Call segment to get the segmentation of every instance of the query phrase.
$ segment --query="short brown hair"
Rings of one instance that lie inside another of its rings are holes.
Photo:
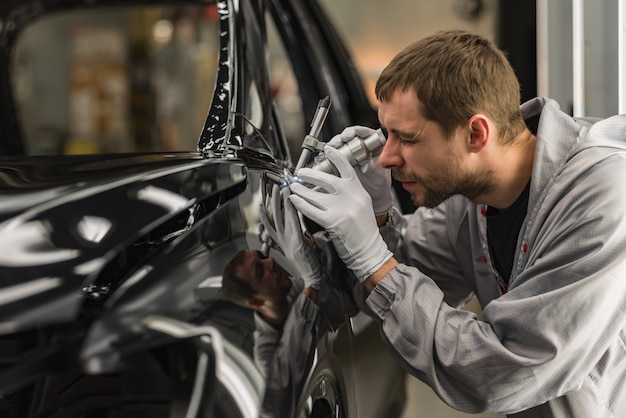
[[[240,250],[227,262],[224,268],[222,278],[222,293],[230,300],[243,306],[247,300],[254,296],[255,292],[248,282],[238,275],[237,270],[242,263],[245,257],[245,250]]]
[[[524,122],[519,111],[520,101],[520,84],[504,53],[488,40],[477,35],[458,30],[442,31],[413,43],[397,54],[382,72],[377,82],[375,92],[379,101],[389,101],[396,90],[404,91],[413,89],[421,103],[421,112],[426,119],[434,121],[440,125],[444,133],[449,137],[474,114],[483,113],[490,117],[497,126],[501,143],[509,142],[524,129]]]

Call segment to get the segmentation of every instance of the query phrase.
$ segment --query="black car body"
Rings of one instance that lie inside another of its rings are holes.
[[[333,103],[320,136],[326,139],[350,124],[374,124],[377,116],[369,103],[352,62],[320,6],[312,0],[255,0],[195,1],[196,6],[215,8],[219,33],[219,52],[215,83],[204,126],[198,126],[197,149],[182,151],[113,152],[72,155],[50,152],[34,156],[32,140],[26,140],[27,122],[20,113],[15,90],[15,44],[24,30],[43,16],[114,7],[181,4],[173,1],[5,0],[0,6],[0,310],[0,416],[13,417],[250,417],[259,415],[267,384],[251,358],[254,326],[251,311],[225,300],[220,294],[220,278],[225,263],[238,249],[258,249],[259,202],[265,192],[283,179],[284,169],[294,169],[281,118],[273,102],[267,58],[266,18],[274,20],[296,76],[305,120],[311,121],[320,97],[329,96]],[[302,371],[303,379],[294,400],[293,416],[365,417],[392,416],[402,409],[404,376],[380,339],[377,324],[360,312],[336,331],[318,335],[310,368]]]

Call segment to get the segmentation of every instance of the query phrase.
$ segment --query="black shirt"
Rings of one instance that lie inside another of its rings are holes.
[[[488,207],[487,212],[487,236],[490,253],[497,271],[507,284],[509,281],[512,269],[518,237],[523,222],[526,215],[529,197],[530,181],[529,181],[522,193],[510,208],[503,212],[494,208]],[[537,133],[540,115],[536,115],[526,120],[525,121],[528,128],[535,136]]]
[[[511,207],[503,212],[491,207],[487,208],[487,235],[490,253],[492,257],[494,264],[500,276],[508,283],[511,274],[519,232],[527,211],[530,185],[530,181],[521,194]]]

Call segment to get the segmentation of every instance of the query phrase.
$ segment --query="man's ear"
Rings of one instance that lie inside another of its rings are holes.
[[[470,132],[470,140],[468,144],[468,150],[471,152],[479,152],[487,145],[491,132],[491,126],[489,120],[485,115],[479,114],[474,114],[468,121],[468,125]]]
[[[258,309],[262,306],[264,305],[265,301],[262,299],[254,297],[253,297],[246,300],[246,305],[251,308],[254,309]]]

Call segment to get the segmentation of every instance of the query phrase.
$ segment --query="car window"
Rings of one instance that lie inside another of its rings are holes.
[[[39,155],[196,150],[198,139],[205,121],[214,88],[218,49],[218,16],[215,6],[186,5],[182,6],[116,8],[66,12],[42,18],[28,26],[19,36],[11,66],[11,82],[28,154]]]
[[[295,74],[284,44],[277,30],[275,22],[269,13],[266,13],[266,23],[268,43],[271,91],[276,108],[289,149],[292,161],[295,165],[301,152],[302,143],[307,132],[307,128],[310,122],[304,119],[302,99]]]

